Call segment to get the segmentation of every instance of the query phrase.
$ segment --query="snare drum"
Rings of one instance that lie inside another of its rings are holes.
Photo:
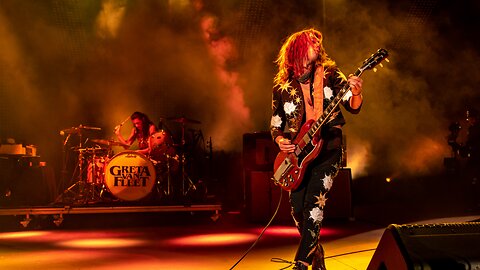
[[[105,184],[110,193],[121,200],[130,201],[140,200],[150,194],[155,184],[156,178],[155,168],[152,162],[144,155],[133,151],[125,151],[116,155],[110,160],[105,169]]]

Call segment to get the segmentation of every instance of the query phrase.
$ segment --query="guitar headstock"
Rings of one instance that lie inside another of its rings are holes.
[[[372,54],[369,58],[364,61],[362,65],[358,70],[360,74],[364,72],[363,71],[372,69],[375,73],[377,71],[376,66],[379,65],[382,67],[384,66],[380,63],[384,60],[388,62],[389,62],[387,58],[388,56],[388,51],[385,49],[382,48],[378,49],[376,53]]]

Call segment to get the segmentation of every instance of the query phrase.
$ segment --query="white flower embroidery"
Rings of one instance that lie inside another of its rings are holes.
[[[331,189],[333,183],[333,179],[330,175],[326,175],[324,179],[323,178],[323,183],[324,187],[327,191]]]
[[[293,102],[286,102],[284,105],[284,109],[285,113],[289,115],[295,111],[296,107]]]
[[[314,223],[318,224],[322,222],[323,218],[323,211],[318,207],[314,207],[310,212],[310,217],[314,222]]]
[[[280,116],[276,115],[274,115],[273,117],[272,115],[271,122],[271,126],[278,128],[280,128],[282,123],[282,120]]]
[[[327,86],[325,86],[324,89],[324,98],[329,99],[331,99],[333,96],[333,92],[331,88]]]
[[[344,96],[342,100],[345,102],[347,102],[352,96],[352,95],[351,91],[348,91]]]

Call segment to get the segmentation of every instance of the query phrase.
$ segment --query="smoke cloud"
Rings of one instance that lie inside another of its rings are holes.
[[[434,6],[432,13],[423,16],[410,12],[415,3],[397,5],[375,1],[368,4],[358,1],[266,1],[137,1],[117,0],[65,2],[61,1],[5,1],[0,3],[0,39],[2,43],[0,55],[1,138],[14,137],[21,141],[38,145],[40,154],[51,159],[58,157],[64,138],[58,135],[59,130],[81,124],[99,127],[103,130],[91,137],[112,138],[114,127],[135,111],[143,111],[157,124],[161,121],[173,134],[175,141],[179,141],[181,124],[172,120],[182,116],[202,123],[187,123],[187,131],[200,130],[206,138],[211,137],[215,150],[240,151],[243,133],[267,130],[270,116],[272,80],[275,73],[274,60],[284,38],[294,31],[314,27],[324,32],[324,44],[328,53],[345,73],[353,73],[365,58],[382,46],[389,50],[391,62],[376,73],[368,71],[363,75],[365,103],[359,116],[346,115],[348,124],[344,127],[347,140],[348,164],[356,176],[380,173],[391,175],[425,174],[441,170],[442,159],[450,154],[446,139],[449,123],[459,117],[466,106],[473,106],[479,99],[474,87],[480,79],[476,65],[480,59],[475,43],[462,42],[462,49],[456,49],[452,37],[461,41],[463,37],[454,31],[459,23],[444,18],[445,3]],[[126,135],[131,127],[127,124],[123,131]]]

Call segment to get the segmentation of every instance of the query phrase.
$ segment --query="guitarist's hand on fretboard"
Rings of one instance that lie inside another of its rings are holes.
[[[350,90],[352,94],[352,95],[357,96],[361,94],[363,81],[361,78],[352,74],[350,74],[348,79],[348,83],[350,86]]]
[[[350,100],[350,107],[353,109],[358,109],[361,105],[363,101],[362,94],[362,88],[363,80],[359,77],[352,74],[350,74],[348,79],[348,83],[350,87],[350,91],[352,95],[352,97]]]
[[[285,138],[282,136],[278,136],[275,140],[277,143],[281,151],[286,153],[290,153],[294,152],[295,148],[295,145],[291,143],[291,141],[290,140]]]

